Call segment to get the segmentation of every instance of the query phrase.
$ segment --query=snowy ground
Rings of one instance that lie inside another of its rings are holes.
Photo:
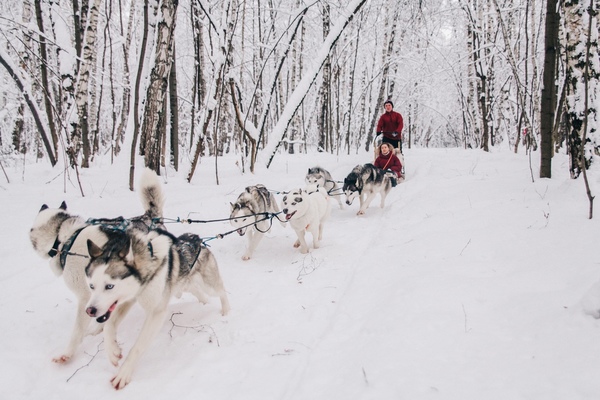
[[[539,154],[532,155],[533,183],[528,156],[506,152],[485,153],[477,150],[406,149],[407,180],[391,192],[384,210],[377,199],[363,216],[356,216],[357,203],[340,211],[335,202],[321,247],[304,256],[291,246],[296,237],[292,229],[275,224],[250,261],[241,261],[245,240],[234,234],[208,242],[219,263],[233,310],[227,317],[220,317],[218,298],[203,307],[187,295],[170,305],[170,318],[135,370],[132,384],[116,393],[109,382],[116,370],[106,359],[101,336],[87,337],[71,363],[57,366],[49,360],[67,341],[74,315],[74,296],[33,251],[28,238],[29,228],[42,202],[54,207],[66,200],[71,211],[86,217],[136,216],[142,210],[137,194],[127,190],[127,167],[104,165],[82,173],[85,198],[71,182],[65,183],[60,172],[38,164],[7,168],[11,183],[0,182],[0,201],[5,214],[1,238],[0,309],[2,320],[0,399],[220,399],[242,400],[287,399],[473,399],[597,399],[600,394],[600,321],[588,315],[600,307],[600,255],[598,251],[600,209],[590,221],[583,180],[569,180],[564,155],[553,159],[553,180],[538,180]],[[346,156],[312,155],[278,156],[270,170],[260,166],[255,174],[241,174],[233,159],[219,159],[220,185],[215,184],[214,159],[204,159],[191,186],[185,182],[185,171],[163,177],[167,199],[164,216],[200,219],[225,218],[229,213],[229,205],[247,185],[261,183],[278,192],[303,186],[307,168],[318,164],[330,170],[334,178],[341,181],[354,165],[370,161],[369,154]],[[145,315],[137,306],[120,327],[119,338],[126,355],[138,334]],[[232,229],[223,222],[193,225],[169,224],[168,229],[177,234],[189,231],[208,238]],[[590,171],[593,194],[600,193],[600,170]]]

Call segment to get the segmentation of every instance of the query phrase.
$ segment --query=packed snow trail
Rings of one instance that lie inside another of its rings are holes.
[[[35,255],[28,240],[28,230],[42,202],[55,206],[65,199],[71,211],[87,218],[139,215],[138,194],[129,192],[125,167],[108,164],[80,171],[87,197],[82,198],[76,185],[65,184],[42,165],[27,165],[22,181],[6,186],[6,210],[18,203],[17,211],[6,213],[2,255],[0,311],[10,326],[3,330],[5,345],[1,361],[6,380],[0,388],[0,398],[120,399],[141,398],[207,398],[236,400],[365,399],[432,399],[469,400],[540,399],[596,399],[599,389],[600,322],[581,312],[580,300],[598,280],[597,234],[600,220],[587,220],[587,203],[581,181],[568,179],[568,157],[557,154],[553,160],[553,180],[531,180],[528,156],[507,152],[486,153],[479,150],[406,149],[407,180],[392,190],[382,211],[376,198],[364,216],[356,216],[358,203],[339,211],[335,201],[330,219],[326,224],[321,247],[305,255],[293,248],[294,232],[275,223],[249,261],[241,261],[247,239],[233,234],[209,243],[219,265],[233,309],[228,317],[220,317],[218,300],[203,306],[188,294],[169,305],[169,317],[136,370],[133,380],[123,392],[115,392],[109,381],[117,369],[107,361],[101,336],[88,337],[70,363],[59,367],[49,359],[66,342],[75,304],[71,292],[49,270],[46,262]],[[219,159],[220,185],[215,185],[214,163],[201,164],[191,185],[183,175],[170,171],[165,178],[165,215],[204,219],[228,217],[230,204],[246,186],[261,183],[278,192],[303,187],[306,171],[316,160],[340,182],[356,164],[370,162],[371,154],[340,156],[327,154],[281,155],[269,171],[259,166],[254,174],[241,174],[235,157]],[[136,339],[145,316],[137,305],[119,327],[119,342],[126,354]],[[169,224],[171,233],[193,232],[207,238],[231,229],[230,224]],[[592,179],[594,193],[599,181]]]

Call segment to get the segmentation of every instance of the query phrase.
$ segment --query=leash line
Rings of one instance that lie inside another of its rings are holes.
[[[219,222],[230,221],[236,219],[251,217],[263,216],[263,218],[247,224],[235,229],[208,237],[201,237],[202,243],[209,247],[211,246],[207,242],[217,239],[221,239],[237,231],[254,225],[256,230],[261,233],[266,233],[271,229],[274,218],[283,223],[288,222],[287,220],[283,220],[278,216],[283,213],[281,211],[276,213],[265,212],[234,217],[235,218],[227,218],[207,220],[203,220],[183,219],[179,217],[175,218],[155,218],[162,223],[181,223],[186,224]],[[256,224],[268,220],[270,221],[269,225],[266,229],[262,230]]]

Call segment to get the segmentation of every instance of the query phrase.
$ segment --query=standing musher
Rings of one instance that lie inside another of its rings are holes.
[[[394,147],[394,151],[404,166],[402,150],[402,141],[403,119],[402,115],[400,113],[393,111],[393,104],[391,100],[387,100],[384,104],[385,113],[380,116],[377,126],[377,136],[382,135],[382,143],[389,143]],[[375,158],[379,155],[379,148],[376,146],[375,153],[376,151]]]

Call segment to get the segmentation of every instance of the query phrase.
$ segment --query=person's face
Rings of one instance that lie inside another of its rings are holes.
[[[386,103],[384,106],[386,112],[388,112],[392,111],[393,108],[391,104],[390,103]]]
[[[385,145],[383,145],[381,146],[381,150],[383,154],[383,155],[387,155],[389,152],[390,151],[389,146]]]

